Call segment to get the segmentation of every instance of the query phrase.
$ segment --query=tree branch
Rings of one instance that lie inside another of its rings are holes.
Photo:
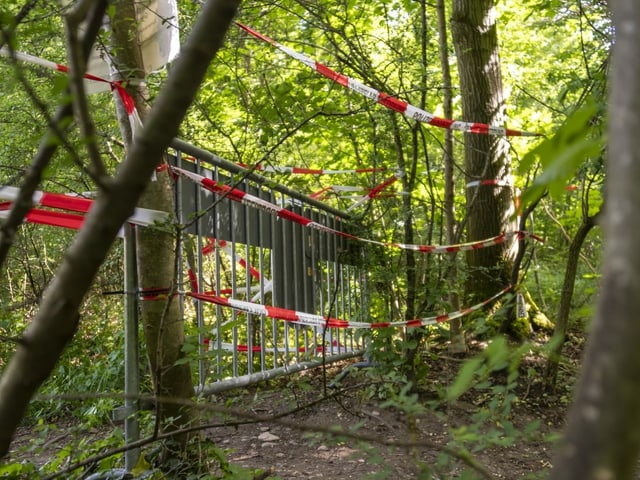
[[[87,19],[91,29],[99,29],[103,21],[103,17],[92,16],[90,11],[93,0],[84,0],[75,6],[65,17],[66,35],[66,41],[70,72],[70,88],[74,110],[82,138],[86,146],[91,165],[88,171],[95,182],[104,190],[109,177],[101,158],[96,139],[95,127],[90,114],[84,86],[84,76],[87,61],[83,53],[83,46],[79,44],[78,35],[83,21]]]
[[[6,455],[13,435],[32,396],[51,372],[69,340],[73,337],[78,324],[78,309],[96,274],[107,255],[122,225],[133,211],[170,140],[176,136],[180,124],[194,98],[210,62],[222,45],[225,34],[239,5],[239,0],[211,0],[206,3],[178,60],[148,117],[146,125],[136,138],[132,147],[113,181],[113,186],[96,200],[80,231],[44,295],[40,310],[23,335],[29,347],[19,346],[0,378],[0,456]]]
[[[481,478],[489,480],[494,479],[488,469],[466,451],[446,445],[442,445],[427,439],[406,438],[392,439],[351,430],[344,430],[336,425],[322,426],[284,418],[328,400],[336,399],[347,390],[343,389],[323,396],[316,400],[283,412],[268,416],[256,414],[248,411],[210,404],[197,403],[190,400],[171,398],[161,398],[150,396],[135,396],[139,401],[150,400],[162,403],[172,403],[190,407],[205,412],[210,412],[233,417],[238,420],[195,425],[183,429],[145,438],[127,445],[92,457],[72,465],[61,471],[46,477],[42,480],[51,480],[70,473],[78,469],[130,449],[144,446],[179,435],[215,428],[261,423],[275,424],[303,432],[320,433],[380,445],[403,448],[428,448],[445,453],[450,456],[457,459],[477,472]],[[57,395],[50,398],[73,400],[92,398],[113,398],[114,394],[90,394],[88,395]],[[364,387],[361,383],[348,388],[348,390],[359,390]]]

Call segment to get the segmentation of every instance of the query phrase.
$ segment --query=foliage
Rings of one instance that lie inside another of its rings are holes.
[[[594,139],[593,124],[594,120],[601,115],[602,105],[591,100],[573,113],[551,138],[542,142],[535,148],[527,153],[520,164],[519,170],[521,174],[532,169],[535,163],[539,162],[542,167],[542,172],[535,179],[530,188],[525,191],[522,200],[525,205],[542,195],[543,191],[547,188],[553,199],[559,199],[566,190],[568,180],[574,178],[577,172],[588,160],[600,157],[606,141],[605,136],[596,134]]]
[[[473,454],[495,446],[507,447],[531,438],[542,439],[538,431],[541,424],[540,419],[532,420],[523,427],[514,425],[514,409],[521,401],[519,395],[523,382],[521,365],[525,356],[531,354],[534,349],[532,345],[527,343],[514,348],[509,345],[504,337],[496,336],[479,355],[464,361],[454,381],[445,391],[443,401],[453,404],[468,395],[477,407],[470,424],[452,428],[450,445],[460,448]],[[441,455],[438,463],[440,467],[450,466],[453,460],[446,455]],[[529,368],[526,372],[529,376],[536,373]]]
[[[250,165],[297,165],[312,168],[386,167],[385,173],[312,179],[280,175],[273,178],[309,195],[333,183],[369,188],[381,182],[391,171],[401,167],[414,175],[388,198],[377,199],[354,216],[354,229],[383,241],[427,244],[442,243],[444,237],[442,131],[414,124],[329,81],[280,52],[233,29],[218,64],[212,68],[188,119],[182,126],[181,136],[228,159]],[[601,1],[531,0],[525,2],[497,1],[499,32],[510,127],[541,131],[547,137],[536,144],[529,139],[512,139],[512,152],[517,161],[515,184],[526,189],[522,203],[527,205],[548,189],[552,196],[541,201],[531,227],[547,241],[530,256],[524,282],[545,311],[555,313],[568,240],[586,212],[592,214],[602,204],[604,142],[602,112],[612,32],[607,12]],[[420,24],[420,2],[328,2],[319,10],[313,2],[289,2],[269,6],[247,1],[239,20],[343,73],[440,115],[442,93],[434,15],[427,15],[426,25]],[[117,248],[99,276],[94,292],[86,301],[81,329],[40,394],[48,398],[34,401],[25,423],[53,422],[68,414],[93,427],[107,424],[116,401],[104,399],[69,402],[54,398],[67,393],[120,392],[123,378],[121,300],[100,292],[121,290],[121,250]],[[464,397],[468,391],[482,392],[484,404],[471,425],[452,431],[452,443],[472,452],[521,439],[510,420],[525,346],[512,350],[502,337],[495,337],[480,356],[467,361],[437,407]],[[19,67],[2,59],[0,90],[0,184],[19,185],[46,126],[46,117],[61,94],[58,74],[39,68]],[[449,310],[444,282],[449,265],[446,259],[420,255],[412,266],[403,252],[368,247],[369,279],[376,293],[369,303],[372,321],[402,320],[409,310],[416,317],[428,312]],[[24,331],[72,236],[69,232],[27,226],[21,229],[0,284],[0,335],[13,339]],[[394,408],[413,413],[424,407],[414,391],[428,372],[428,364],[421,355],[409,367],[405,361],[407,351],[425,347],[418,340],[392,330],[379,330],[370,337],[368,358],[380,367],[370,372],[380,383],[366,394]],[[56,62],[65,62],[61,33],[61,20],[51,1],[36,7],[31,21],[21,24],[12,40],[16,47]],[[596,293],[602,239],[597,234],[586,244],[574,301],[574,318],[587,322]],[[47,171],[41,190],[82,193],[96,188],[70,151],[62,151]],[[121,151],[109,94],[89,97],[108,170],[115,171]],[[221,375],[231,374],[225,351],[200,352],[200,338],[208,332],[189,324],[183,362],[204,360],[209,368],[222,358]],[[225,460],[224,453],[212,445],[199,445],[204,455],[218,461],[221,478],[250,478]],[[456,170],[456,213],[460,228],[464,225],[464,171]],[[183,38],[198,12],[197,2],[179,2]],[[34,465],[8,464],[6,472],[35,474]],[[442,341],[448,332],[445,325],[426,331],[432,341]],[[0,342],[0,367],[13,352],[13,343]],[[165,76],[164,71],[150,79],[152,100]],[[340,208],[347,208],[351,201],[336,195],[326,201]],[[460,158],[465,140],[456,136],[455,156]],[[452,459],[444,456],[436,470],[446,472]],[[418,369],[413,384],[407,384],[407,367]],[[229,332],[242,317],[225,318]],[[35,90],[35,98],[24,93],[25,81]],[[454,108],[458,113],[461,93],[454,91]],[[15,14],[17,1],[1,8]],[[69,139],[79,151],[79,140],[74,132]],[[565,190],[568,184],[581,190]],[[216,316],[213,306],[206,314]]]
[[[13,453],[18,457],[22,457],[29,460],[9,462],[0,466],[0,477],[5,478],[42,478],[48,475],[57,473],[71,464],[92,458],[98,454],[109,451],[121,445],[123,440],[123,432],[118,428],[112,429],[110,433],[99,438],[93,435],[86,436],[85,429],[91,427],[82,425],[75,426],[72,432],[78,432],[73,435],[68,431],[63,433],[64,437],[72,436],[66,442],[55,454],[48,453],[47,461],[41,464],[34,462],[33,458],[41,459],[46,446],[47,435],[52,431],[56,432],[56,426],[40,420],[33,428],[35,440]],[[120,456],[111,455],[92,464],[88,470],[107,471],[118,467],[120,462]],[[86,472],[77,473],[65,478],[85,478]]]

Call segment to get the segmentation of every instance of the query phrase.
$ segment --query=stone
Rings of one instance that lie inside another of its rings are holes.
[[[269,432],[263,432],[258,436],[258,440],[262,441],[263,442],[275,442],[277,441],[281,438]]]

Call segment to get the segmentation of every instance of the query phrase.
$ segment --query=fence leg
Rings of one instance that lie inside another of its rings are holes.
[[[139,440],[138,408],[139,404],[139,343],[137,291],[136,256],[135,231],[133,226],[125,224],[124,253],[125,273],[124,277],[125,301],[125,384],[124,388],[125,392],[124,424],[125,444],[129,444]],[[127,472],[131,471],[136,464],[140,454],[140,448],[125,451],[125,468]]]

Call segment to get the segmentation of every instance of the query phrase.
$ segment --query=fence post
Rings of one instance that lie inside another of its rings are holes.
[[[125,341],[124,361],[125,365],[125,394],[124,423],[125,443],[129,444],[139,440],[138,408],[139,404],[139,345],[138,316],[137,273],[135,231],[135,227],[129,224],[125,224],[124,249],[124,262],[125,266],[124,279],[125,323],[124,327]],[[131,471],[137,463],[140,453],[140,449],[136,448],[125,451],[125,468],[127,472]]]

